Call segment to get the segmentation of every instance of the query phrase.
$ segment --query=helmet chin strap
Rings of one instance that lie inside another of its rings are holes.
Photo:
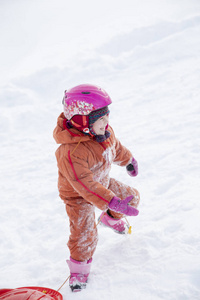
[[[102,142],[107,139],[110,135],[111,134],[107,131],[108,125],[107,123],[105,130],[105,134],[104,135],[100,135],[96,134],[94,130],[93,129],[93,123],[90,127],[89,124],[89,118],[88,116],[80,115],[76,115],[69,121],[73,127],[86,134],[89,135],[97,141],[100,142]]]
[[[78,124],[72,120],[68,121],[67,121],[67,119],[65,119],[64,122],[65,125],[68,122],[69,122],[69,124],[70,126],[75,128],[84,133],[89,135],[93,138],[99,143],[101,143],[105,141],[106,139],[110,137],[110,132],[106,130],[104,135],[96,135],[96,133],[94,132],[90,132],[93,130],[88,128],[89,127],[84,127]],[[108,126],[108,124],[106,127],[107,130]],[[66,130],[65,126],[64,127]]]
[[[90,129],[88,128],[84,128],[82,131],[87,134],[89,134],[92,138],[94,136],[90,131]]]
[[[92,137],[95,135],[91,133],[89,128],[87,127],[85,127],[83,126],[88,124],[86,123],[88,122],[84,121],[84,117],[86,116],[82,116],[83,118],[83,125],[81,125],[77,123],[72,119],[70,121],[73,127],[77,128],[78,130],[84,133],[88,134]]]

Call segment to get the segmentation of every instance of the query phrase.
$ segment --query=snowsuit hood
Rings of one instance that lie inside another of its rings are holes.
[[[57,144],[75,144],[79,142],[81,136],[81,141],[88,141],[92,138],[82,133],[76,129],[74,128],[69,129],[71,130],[66,130],[64,127],[64,123],[66,119],[64,115],[64,113],[61,113],[58,118],[57,121],[57,125],[55,129],[54,128],[53,136]]]

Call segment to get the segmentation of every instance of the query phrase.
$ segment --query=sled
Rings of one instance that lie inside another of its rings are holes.
[[[41,287],[19,287],[21,288],[11,289],[0,289],[0,300],[4,300],[2,299],[9,300],[56,300],[63,300],[63,298],[61,294],[59,292],[49,288]]]

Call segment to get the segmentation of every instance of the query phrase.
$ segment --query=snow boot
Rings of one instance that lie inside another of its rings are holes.
[[[70,274],[69,285],[72,291],[72,292],[76,292],[80,291],[86,287],[87,282],[90,271],[92,261],[92,257],[90,260],[82,262],[78,261],[75,260],[70,257],[70,260],[67,260],[68,265],[70,270]]]
[[[101,225],[108,227],[112,229],[116,232],[120,234],[127,234],[129,229],[128,223],[127,225],[122,219],[116,219],[112,217],[107,213],[109,212],[102,212],[102,213],[98,219],[98,221],[100,224]]]

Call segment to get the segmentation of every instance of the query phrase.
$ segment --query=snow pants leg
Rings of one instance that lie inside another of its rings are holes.
[[[98,237],[96,225],[95,220],[95,207],[84,199],[80,197],[81,198],[72,198],[65,201],[66,205],[66,210],[69,217],[70,225],[70,235],[69,240],[67,245],[68,245],[70,252],[70,256],[74,259],[78,261],[84,261],[88,260],[92,257],[95,250],[98,241]]]
[[[80,197],[81,198],[71,198],[65,201],[67,214],[68,214],[70,225],[70,235],[68,245],[70,252],[70,256],[74,259],[78,261],[86,261],[92,258],[96,248],[98,240],[98,236],[97,229],[95,221],[95,207],[84,199]],[[139,192],[135,189],[124,184],[112,178],[111,177],[110,182],[108,189],[109,189],[115,193],[115,195],[121,199],[124,199],[132,194],[134,197],[130,204],[136,208],[138,207],[140,199]],[[112,211],[108,211],[112,216],[117,219],[123,217],[123,215]]]
[[[112,179],[111,177],[110,182],[108,189],[114,192],[116,196],[120,198],[120,199],[124,199],[129,196],[132,195],[135,197],[131,200],[130,205],[131,205],[136,208],[138,207],[140,200],[140,196],[138,191],[132,187],[131,187],[120,182],[113,178]],[[109,210],[109,212],[112,216],[113,217],[117,219],[120,218],[122,218],[124,215],[117,213],[114,212]]]

